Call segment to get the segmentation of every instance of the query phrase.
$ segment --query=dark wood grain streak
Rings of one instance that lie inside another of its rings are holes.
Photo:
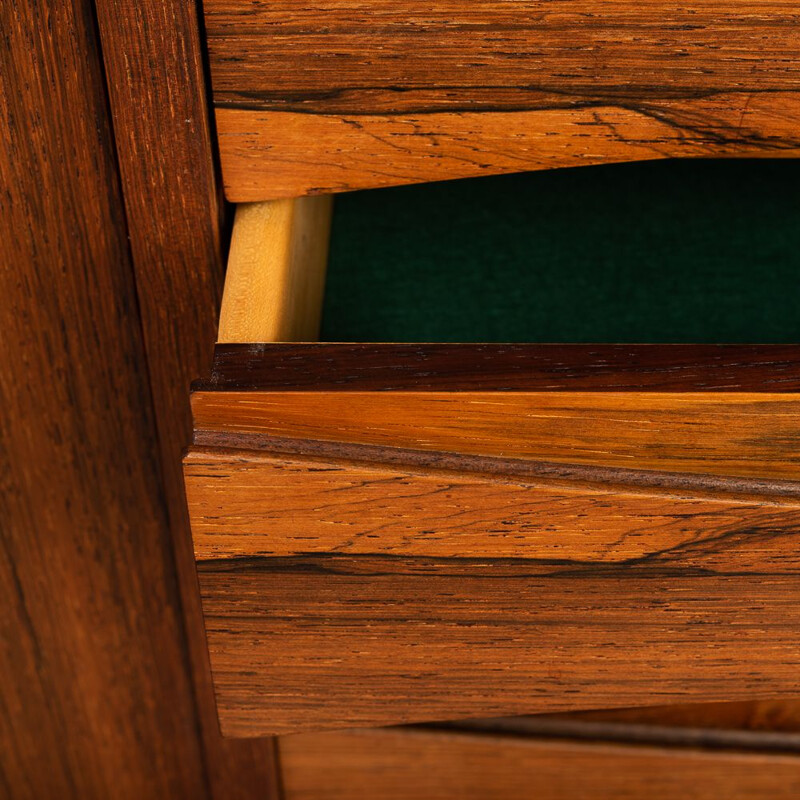
[[[197,382],[193,387],[199,391],[295,390],[338,391],[556,391],[775,392],[800,392],[800,345],[602,345],[460,344],[279,344],[257,343],[217,345],[210,379]]]
[[[800,483],[795,480],[760,479],[653,469],[637,469],[589,464],[577,464],[437,451],[432,451],[307,439],[297,439],[248,433],[196,430],[193,443],[184,460],[184,468],[198,454],[216,461],[233,460],[239,457],[257,461],[268,453],[298,461],[321,461],[351,466],[393,467],[448,476],[479,476],[486,480],[511,480],[534,481],[541,485],[561,486],[572,481],[600,489],[611,488],[633,492],[662,491],[691,494],[695,496],[725,496],[742,500],[770,498],[770,502],[792,504],[800,494]]]
[[[197,6],[176,0],[142,0],[120,3],[96,0],[136,281],[159,440],[162,468],[190,645],[211,795],[219,800],[254,800],[279,796],[274,741],[226,741],[219,735],[185,504],[180,458],[192,432],[187,390],[191,379],[208,372],[216,332],[223,271],[223,202],[215,163]]]
[[[673,800],[677,798],[747,800],[792,800],[800,790],[800,761],[795,754],[710,751],[699,746],[678,748],[654,741],[650,746],[549,740],[534,736],[468,735],[449,732],[388,729],[312,734],[287,737],[281,741],[287,800],[348,800],[356,795],[378,800],[405,800],[409,797],[423,797],[427,800],[525,800],[534,796],[539,800],[640,800]]]
[[[240,0],[210,0],[205,5],[211,66],[226,192],[239,201],[572,165],[681,156],[800,155],[798,69],[800,30],[796,6],[786,0],[760,0],[756,3],[696,2],[679,6],[661,0],[639,3],[594,0],[441,2],[424,8],[407,0],[357,5],[335,0],[322,8],[293,2],[245,3]]]
[[[208,798],[169,529],[161,483],[145,357],[91,2],[76,0],[45,4],[24,1],[0,4],[0,251],[0,328],[3,362],[0,372],[0,682],[0,794],[6,799]]]

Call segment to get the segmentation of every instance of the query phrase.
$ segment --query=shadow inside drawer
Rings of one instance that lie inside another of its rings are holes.
[[[784,343],[800,341],[800,160],[685,160],[588,167],[342,194],[336,200],[321,340],[334,341],[745,343]]]

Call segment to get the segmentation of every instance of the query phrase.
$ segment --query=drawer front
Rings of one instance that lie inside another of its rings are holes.
[[[185,460],[187,491],[221,725],[229,735],[257,735],[313,729],[665,702],[796,695],[800,487],[795,481],[800,412],[791,348],[609,348],[590,357],[586,348],[427,346],[386,346],[387,363],[377,366],[381,347],[361,347],[363,357],[348,365],[341,345],[221,347],[214,381],[194,394],[195,444]],[[338,386],[337,391],[301,389],[310,374]],[[712,362],[718,367],[719,386],[701,391]],[[483,376],[470,367],[481,354],[491,365]],[[632,386],[637,373],[659,391]],[[633,370],[614,369],[625,351]],[[425,388],[413,392],[414,373]],[[597,383],[619,387],[598,392]]]
[[[280,745],[283,784],[286,800],[351,800],[355,795],[376,800],[404,800],[412,796],[431,800],[572,800],[587,798],[594,800],[670,800],[687,797],[697,800],[764,800],[794,800],[800,792],[800,769],[795,755],[760,751],[758,738],[750,744],[751,752],[715,747],[714,734],[705,729],[703,747],[690,737],[675,748],[657,742],[629,742],[581,741],[491,734],[469,735],[451,730],[395,729],[359,730],[285,737]]]
[[[400,0],[357,4],[335,0],[320,4],[299,4],[293,0],[254,3],[243,0],[208,0],[203,4],[224,180],[228,197],[236,202],[572,165],[681,156],[775,156],[800,154],[800,18],[794,1],[688,3],[581,0],[484,0],[466,3],[460,0],[421,4]]]

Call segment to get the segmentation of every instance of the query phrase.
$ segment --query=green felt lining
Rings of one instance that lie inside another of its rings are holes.
[[[329,270],[321,339],[327,341],[686,342],[781,343],[800,342],[800,161],[732,161],[700,160],[656,162],[567,169],[343,194],[336,198]]]

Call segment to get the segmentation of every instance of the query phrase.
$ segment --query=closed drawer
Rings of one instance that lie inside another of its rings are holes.
[[[192,394],[196,437],[185,462],[187,492],[222,731],[237,736],[507,714],[677,702],[796,696],[797,535],[800,507],[796,454],[800,421],[800,365],[793,345],[281,344],[269,340],[313,337],[318,324],[329,205],[323,198],[239,208],[214,371]],[[700,267],[680,261],[673,276],[681,287]],[[713,302],[722,304],[721,269],[711,264]],[[791,312],[783,320],[769,335],[792,335]],[[755,258],[761,247],[757,235],[744,248],[742,259]],[[750,317],[755,336],[764,335],[757,306]],[[367,267],[361,281],[373,280],[372,295],[387,300]],[[325,329],[336,329],[336,303],[331,302]],[[330,292],[343,285],[334,263]],[[569,279],[579,286],[582,267],[577,262]]]
[[[606,724],[563,719],[551,722],[537,717],[506,719],[500,731],[484,726],[470,732],[449,728],[395,728],[317,733],[282,738],[280,748],[284,790],[288,800],[349,800],[356,792],[373,800],[399,800],[408,796],[439,800],[526,800],[532,796],[545,800],[644,798],[663,800],[689,796],[696,800],[715,800],[722,796],[734,800],[793,800],[800,789],[800,775],[795,756],[774,751],[767,743],[793,747],[794,734],[763,736],[737,730],[730,738],[734,747],[725,747],[730,732],[706,728],[674,729],[637,724]],[[623,712],[605,714],[615,720],[623,716]]]
[[[795,4],[784,0],[677,4],[663,0],[601,2],[597,0],[483,0],[469,3],[453,0],[424,5],[406,0],[355,3],[335,0],[321,4],[299,4],[293,0],[209,0],[203,3],[213,93],[226,194],[236,202],[563,166],[684,156],[798,156],[800,26]]]

